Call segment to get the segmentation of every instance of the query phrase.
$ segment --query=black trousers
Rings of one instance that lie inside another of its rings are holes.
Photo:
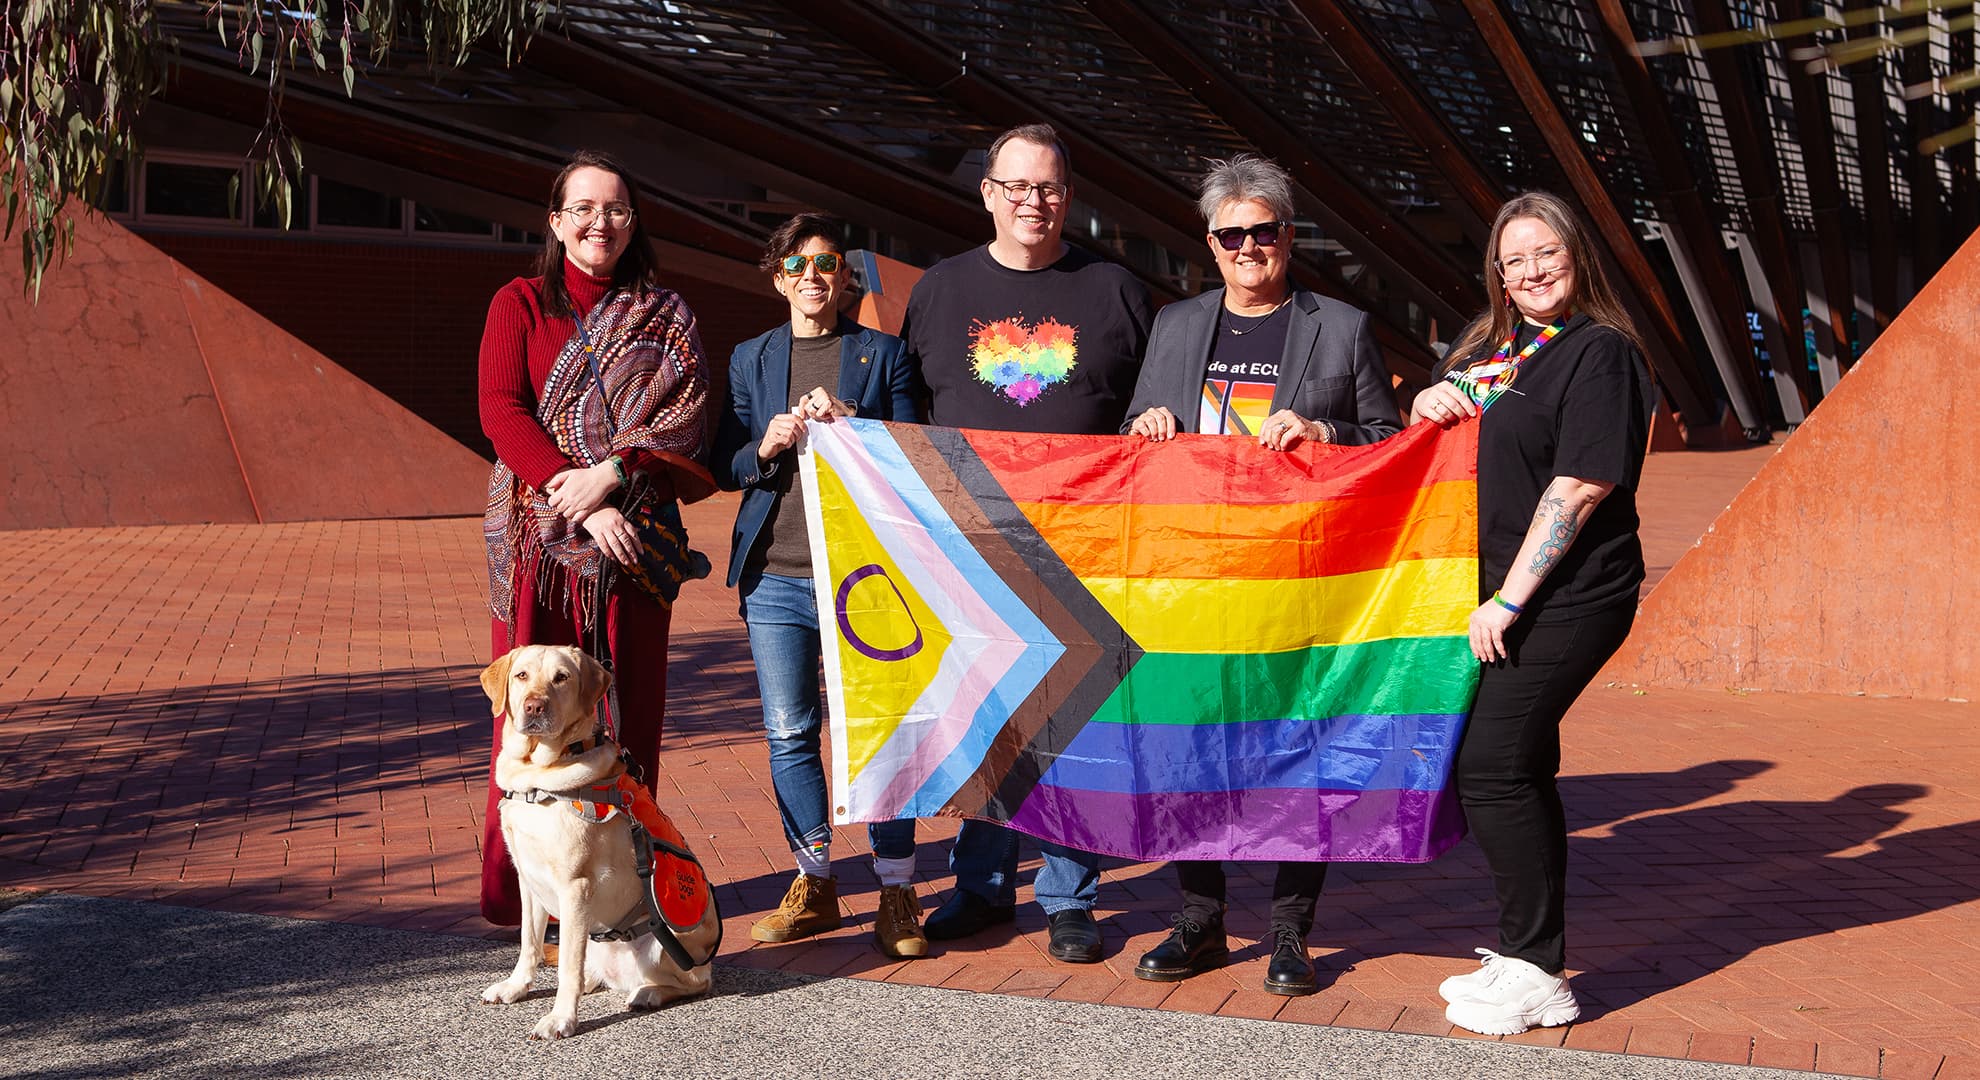
[[[1636,613],[1633,600],[1572,618],[1515,625],[1506,640],[1511,661],[1484,667],[1477,697],[1456,759],[1455,781],[1471,832],[1485,855],[1495,885],[1500,911],[1500,954],[1527,961],[1553,974],[1565,967],[1566,822],[1556,780],[1560,764],[1560,723],[1569,708],[1627,636]]]
[[[1270,924],[1272,928],[1289,927],[1297,929],[1303,939],[1311,930],[1315,909],[1324,881],[1328,863],[1281,861],[1278,865],[1272,893]],[[1178,861],[1173,864],[1177,870],[1184,902],[1183,913],[1204,924],[1223,915],[1226,896],[1226,879],[1223,863],[1215,861]]]

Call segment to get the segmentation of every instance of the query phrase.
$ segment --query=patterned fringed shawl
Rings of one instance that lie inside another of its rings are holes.
[[[606,393],[600,396],[583,353],[581,336],[574,333],[561,351],[539,398],[537,418],[557,446],[580,467],[595,465],[616,452],[639,448],[669,456],[669,466],[701,474],[709,427],[709,389],[694,315],[677,294],[665,289],[618,289],[602,299],[585,319]],[[575,610],[581,628],[590,630],[598,613],[592,609],[596,582],[607,557],[586,533],[569,525],[549,504],[545,495],[529,486],[498,460],[491,475],[484,531],[489,563],[491,609],[497,618],[514,625],[516,581],[533,582],[538,601]],[[673,498],[635,477],[619,506],[629,519],[641,508],[668,517]],[[682,544],[678,550],[680,559],[698,558],[701,566],[681,565],[681,578],[705,575],[706,560]],[[609,397],[614,435],[608,436],[605,409]]]

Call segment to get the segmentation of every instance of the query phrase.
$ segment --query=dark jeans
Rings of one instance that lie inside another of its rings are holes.
[[[1272,893],[1270,924],[1272,928],[1288,927],[1297,929],[1303,939],[1312,928],[1315,909],[1329,865],[1323,862],[1280,861],[1278,865]],[[1226,895],[1226,880],[1223,863],[1214,861],[1178,861],[1173,864],[1177,870],[1184,902],[1183,914],[1205,924],[1223,914]]]
[[[1494,880],[1500,911],[1500,954],[1530,962],[1552,974],[1565,967],[1566,822],[1556,780],[1560,764],[1560,723],[1566,712],[1629,633],[1637,605],[1632,601],[1571,618],[1516,625],[1506,637],[1511,661],[1485,667],[1455,766],[1455,782],[1472,834],[1484,854]]]

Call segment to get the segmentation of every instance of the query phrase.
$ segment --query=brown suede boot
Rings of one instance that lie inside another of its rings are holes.
[[[754,924],[751,931],[752,939],[763,942],[780,942],[809,936],[840,928],[841,920],[836,893],[836,879],[800,874],[795,879],[779,907]]]
[[[928,943],[919,923],[920,902],[911,885],[883,886],[875,919],[875,939],[880,952],[892,958],[919,958],[927,955]]]

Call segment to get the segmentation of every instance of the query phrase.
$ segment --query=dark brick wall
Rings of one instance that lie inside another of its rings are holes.
[[[258,235],[234,236],[147,232],[146,240],[465,445],[491,458],[493,452],[479,429],[475,395],[476,357],[489,300],[500,286],[526,271],[533,252],[521,249],[457,248]],[[722,378],[733,346],[786,318],[784,303],[766,289],[760,296],[683,277],[679,286],[696,315],[716,379]]]

